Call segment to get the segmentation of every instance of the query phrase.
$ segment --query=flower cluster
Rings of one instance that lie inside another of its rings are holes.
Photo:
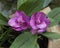
[[[31,27],[31,30],[32,34],[39,34],[44,32],[44,30],[45,32],[47,28],[50,24],[50,21],[48,17],[46,16],[47,15],[42,12],[37,12],[35,13],[30,17],[27,15],[22,11],[16,11],[16,14],[15,12],[14,17],[9,20],[8,23],[14,30],[19,31],[29,29],[27,28]]]

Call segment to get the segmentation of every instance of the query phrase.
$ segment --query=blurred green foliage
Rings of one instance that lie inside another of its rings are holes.
[[[1,8],[0,6],[0,11],[2,11],[8,15],[9,15],[15,12],[17,8],[16,9],[17,5],[17,1],[16,3],[17,0],[0,0],[0,4]],[[60,5],[60,0],[52,0],[51,4],[50,5],[51,8],[59,7]]]
[[[16,11],[17,4],[17,0],[0,0],[0,11],[3,11],[5,14],[10,15]]]

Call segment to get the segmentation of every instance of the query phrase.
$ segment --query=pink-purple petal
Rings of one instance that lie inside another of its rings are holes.
[[[11,18],[8,22],[8,23],[13,29],[17,31],[26,30],[29,26],[29,19],[27,15],[22,11],[16,11],[13,18]]]
[[[32,28],[32,34],[37,34],[38,33],[39,34],[44,32],[44,30],[45,32],[47,28],[50,24],[50,21],[46,15],[47,14],[45,14],[42,12],[37,12],[33,14],[30,21],[30,25]]]
[[[42,28],[43,29],[47,27],[47,24],[44,22],[40,23],[42,24],[37,25],[38,28]]]
[[[15,27],[19,27],[19,25],[17,25],[16,20],[16,18],[11,18],[8,23],[10,26]]]
[[[30,25],[31,25],[33,29],[37,29],[37,26],[36,28],[34,20],[30,20]]]

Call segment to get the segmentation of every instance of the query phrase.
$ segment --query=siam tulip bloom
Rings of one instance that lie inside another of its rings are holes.
[[[16,11],[16,14],[15,12],[14,17],[9,20],[8,23],[13,29],[17,31],[26,30],[28,28],[29,24],[29,17],[22,11]]]
[[[50,24],[50,21],[48,17],[46,16],[47,15],[42,12],[37,12],[35,13],[31,16],[30,25],[32,28],[31,32],[32,30],[32,34],[39,34],[44,32],[44,30],[45,32],[47,28]]]

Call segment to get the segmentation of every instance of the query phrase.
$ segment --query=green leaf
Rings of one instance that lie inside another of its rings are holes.
[[[29,16],[33,14],[33,13],[38,11],[42,9],[48,5],[50,3],[46,4],[47,1],[45,0],[34,0],[30,1],[31,0],[27,1],[20,6],[19,9],[20,10],[22,10],[26,12]],[[45,5],[44,6],[44,4],[45,4]]]
[[[36,44],[34,48],[40,48],[38,44]]]
[[[51,20],[51,26],[58,24],[60,21],[60,7],[53,9],[48,15],[48,16]]]
[[[60,34],[53,32],[46,32],[41,35],[45,36],[50,39],[60,39]]]
[[[18,0],[17,3],[17,9],[18,9],[24,4],[27,2],[34,2],[34,0]]]
[[[7,15],[0,11],[0,20],[8,21],[9,17]]]
[[[29,32],[24,32],[24,33],[19,35],[15,40],[10,47],[11,48],[35,48],[37,38],[38,37],[33,35]]]
[[[31,9],[29,13],[28,11],[28,15],[31,15],[36,12],[41,10],[42,8],[43,10],[43,6],[44,0],[39,0],[38,2],[38,0],[34,3],[36,4],[33,4],[33,8],[31,5]]]
[[[7,24],[9,17],[7,15],[0,11],[0,25],[7,25]]]
[[[43,3],[43,8],[47,6],[48,6],[48,4],[53,0],[45,0],[44,5]]]
[[[31,11],[31,9],[33,9],[34,6],[36,5],[33,6],[33,4],[35,4],[36,0],[35,1],[30,1],[30,0],[25,2],[25,3],[20,6],[19,8],[19,10],[22,10],[25,11],[28,14]],[[32,6],[31,5],[32,5]],[[32,6],[33,6],[33,7]]]
[[[28,0],[18,0],[17,3],[17,8],[18,10],[20,6]]]
[[[0,25],[6,25],[7,27],[7,22],[6,22],[2,20],[0,20]]]

